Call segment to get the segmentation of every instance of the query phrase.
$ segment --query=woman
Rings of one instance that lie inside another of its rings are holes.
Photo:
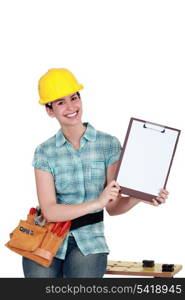
[[[69,70],[65,69],[51,69],[40,78],[39,85],[40,103],[44,105],[49,116],[57,119],[61,128],[55,135],[37,147],[34,157],[33,164],[35,168],[35,174],[38,198],[41,209],[47,220],[53,222],[71,220],[76,219],[76,224],[82,227],[71,230],[67,236],[64,242],[59,249],[50,267],[46,268],[26,258],[23,258],[23,268],[25,277],[103,277],[106,270],[108,249],[104,235],[103,220],[103,216],[102,212],[105,207],[109,215],[118,215],[126,212],[142,200],[130,197],[122,197],[119,193],[120,188],[118,183],[114,180],[114,176],[121,151],[121,145],[117,138],[105,133],[96,130],[88,123],[82,123],[82,102],[79,92],[83,87]],[[152,205],[156,206],[160,203],[164,203],[169,192],[162,189],[157,200],[153,199]]]

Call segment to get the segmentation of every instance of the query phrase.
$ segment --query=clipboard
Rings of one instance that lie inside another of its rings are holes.
[[[119,164],[115,175],[115,179],[121,187],[121,193],[127,195],[140,199],[151,201],[152,199],[157,197],[161,188],[165,189],[171,168],[180,134],[180,130],[166,126],[135,118],[131,118],[129,124],[120,157]]]

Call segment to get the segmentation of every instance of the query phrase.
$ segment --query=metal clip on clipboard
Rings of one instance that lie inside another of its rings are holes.
[[[160,131],[161,133],[165,133],[165,127],[159,126],[153,123],[146,122],[143,126],[143,128],[150,129],[151,130]]]

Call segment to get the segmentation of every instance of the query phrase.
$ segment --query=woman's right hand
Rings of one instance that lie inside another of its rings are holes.
[[[119,194],[120,188],[119,184],[114,180],[110,182],[105,188],[98,198],[97,201],[100,206],[100,209],[105,207],[108,203],[110,201],[115,201],[117,198]]]

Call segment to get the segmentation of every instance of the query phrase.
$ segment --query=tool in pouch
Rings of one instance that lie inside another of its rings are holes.
[[[35,218],[34,219],[35,225],[44,226],[46,224],[47,220],[46,220],[41,212],[41,210],[39,206],[37,206],[35,210],[35,208],[31,208],[30,212],[32,209],[33,214],[35,214]]]
[[[60,222],[54,223],[48,223],[41,213],[39,209],[31,208],[27,217],[27,220],[20,220],[19,224],[15,229],[10,235],[10,239],[6,246],[13,251],[38,263],[46,267],[49,267],[57,251],[61,245],[70,229],[71,221]]]

